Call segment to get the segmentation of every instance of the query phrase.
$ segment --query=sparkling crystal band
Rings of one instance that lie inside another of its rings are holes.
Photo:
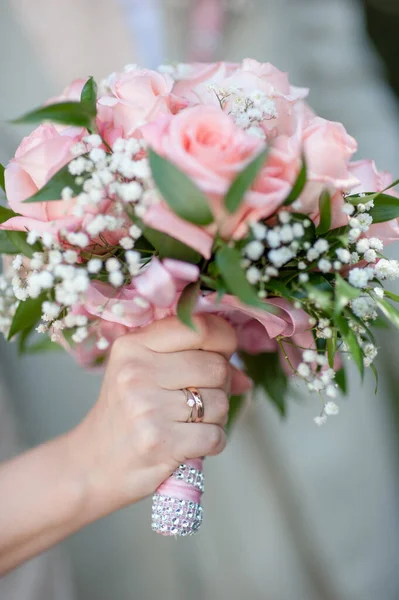
[[[154,494],[152,508],[152,527],[153,531],[166,535],[175,536],[186,536],[195,534],[201,526],[203,515],[203,510],[201,506],[194,502],[182,500],[158,494]]]
[[[204,476],[202,472],[196,469],[185,464],[181,464],[174,472],[172,476],[176,479],[184,482],[191,485],[196,488],[201,492],[204,493]]]

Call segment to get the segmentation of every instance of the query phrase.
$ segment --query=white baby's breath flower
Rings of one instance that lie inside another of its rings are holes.
[[[287,224],[286,224],[281,227],[280,234],[280,238],[283,243],[288,243],[292,241],[294,237],[293,232],[291,225]]]
[[[100,272],[102,268],[102,261],[98,258],[91,258],[87,264],[87,266],[88,272],[92,274],[96,274]]]
[[[322,415],[314,418],[314,421],[317,426],[321,426],[325,424],[327,421],[327,417],[326,415]]]
[[[397,260],[393,260],[381,259],[375,266],[375,272],[376,276],[380,279],[394,280],[399,277],[399,263]]]
[[[355,207],[351,204],[349,203],[345,203],[342,207],[342,212],[348,215],[352,215],[355,211]]]
[[[249,283],[253,285],[254,285],[259,282],[260,278],[260,271],[255,266],[251,266],[246,272],[246,277]]]
[[[371,225],[373,221],[372,216],[366,213],[364,213],[357,216],[357,220],[359,224],[358,226],[362,232],[367,232]]]
[[[375,237],[371,237],[373,238],[369,238],[369,247],[378,251],[382,251],[384,246],[382,241],[379,239]]]
[[[66,263],[71,264],[76,264],[78,260],[78,254],[76,251],[72,250],[69,250],[65,251],[63,256]]]
[[[364,259],[369,263],[375,263],[377,259],[377,255],[375,250],[373,249],[368,249],[364,254]]]
[[[13,259],[12,264],[12,268],[16,271],[18,271],[21,267],[23,263],[23,256],[21,255],[16,255]]]
[[[254,236],[257,240],[264,240],[267,232],[267,227],[262,223],[254,222],[250,224],[251,230]]]
[[[331,271],[331,269],[332,265],[330,261],[326,259],[320,259],[318,263],[318,267],[321,272],[326,273],[330,271]]]
[[[301,223],[294,223],[292,226],[292,231],[295,238],[299,238],[303,237],[304,233],[304,229]]]
[[[115,287],[119,287],[123,284],[124,280],[124,276],[122,272],[120,271],[112,271],[111,273],[110,271],[108,278],[110,283]]]
[[[307,253],[307,260],[310,262],[312,262],[318,259],[320,255],[320,253],[314,248],[310,248]]]
[[[282,210],[278,215],[279,220],[281,224],[286,224],[290,222],[291,218],[291,214],[287,211]]]
[[[383,298],[384,296],[384,289],[380,287],[375,287],[373,291],[374,291],[375,295],[379,298]]]
[[[89,238],[85,233],[81,232],[69,232],[66,237],[69,243],[75,246],[77,246],[83,248],[87,247],[89,243]]]
[[[309,281],[309,275],[306,273],[300,273],[299,276],[299,280],[301,283],[305,283]]]
[[[125,313],[124,306],[119,302],[113,305],[111,309],[112,314],[119,317],[123,317]]]
[[[367,238],[363,238],[359,240],[356,245],[356,251],[360,254],[364,254],[370,248],[369,241]]]
[[[311,350],[305,350],[302,355],[302,360],[307,363],[314,363],[317,358],[317,354],[315,351]]]
[[[132,249],[134,246],[134,242],[132,238],[127,236],[120,239],[119,242],[120,245],[123,249],[128,250]]]
[[[113,257],[110,258],[105,262],[106,269],[109,273],[119,271],[121,267],[121,264],[117,258]]]
[[[348,238],[350,242],[354,242],[360,237],[361,233],[361,229],[359,228],[354,228],[350,230],[348,234]]]
[[[293,252],[289,248],[285,247],[280,247],[282,248],[271,250],[269,251],[268,256],[269,260],[275,267],[279,268],[288,262],[295,256]]]
[[[100,350],[107,350],[110,344],[108,340],[104,337],[100,337],[102,338],[99,338],[96,344],[97,348]]]
[[[269,246],[269,247],[273,248],[277,248],[280,246],[281,242],[279,233],[275,230],[270,230],[267,232],[266,239]]]
[[[305,378],[310,376],[311,372],[310,367],[305,363],[300,363],[297,368],[298,375]]]
[[[325,252],[328,251],[329,247],[329,245],[328,241],[322,238],[321,238],[317,240],[314,245],[313,248],[319,252],[320,254]]]
[[[350,262],[351,256],[350,252],[347,249],[343,248],[339,248],[336,250],[336,254],[338,258],[341,262],[346,264]]]
[[[142,233],[141,229],[136,225],[132,225],[129,229],[129,234],[134,240],[139,239]]]
[[[366,287],[369,281],[369,277],[367,272],[365,269],[357,268],[353,268],[349,273],[348,279],[350,284],[358,288],[362,288]]]
[[[338,405],[334,402],[332,401],[328,401],[330,402],[327,402],[324,408],[325,414],[328,416],[335,416],[339,414],[339,409]]]
[[[258,240],[255,240],[251,242],[245,247],[245,254],[253,261],[257,261],[263,255],[264,251],[264,247],[262,243]]]

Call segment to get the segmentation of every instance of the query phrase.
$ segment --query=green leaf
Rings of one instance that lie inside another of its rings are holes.
[[[386,194],[382,194],[374,200],[374,207],[367,212],[373,219],[373,223],[379,223],[389,221],[398,217],[399,217],[399,198],[394,197]]]
[[[377,304],[379,308],[384,315],[395,327],[399,328],[399,312],[397,309],[384,299],[381,299],[373,295],[373,298]]]
[[[399,295],[396,294],[388,290],[384,290],[384,295],[392,300],[396,302],[399,302]]]
[[[374,392],[376,396],[378,391],[378,387],[379,381],[378,372],[374,364],[371,364],[370,367],[374,375],[375,379],[375,388]]]
[[[5,222],[11,218],[15,216],[19,216],[10,209],[0,205],[0,224],[4,223]]]
[[[276,309],[271,305],[260,300],[255,289],[248,281],[240,264],[241,260],[241,256],[238,250],[231,248],[226,245],[216,253],[216,263],[226,285],[227,290],[238,298],[245,304],[252,306],[271,312],[276,312]]]
[[[0,231],[0,254],[18,254],[19,251],[8,237],[6,231]]]
[[[58,201],[61,199],[62,191],[66,186],[72,189],[75,195],[79,194],[82,190],[84,186],[76,184],[76,177],[69,172],[69,163],[68,163],[55,173],[51,179],[40,189],[32,196],[23,202],[30,203],[52,201]]]
[[[237,419],[240,413],[245,402],[245,395],[233,395],[229,397],[230,406],[228,418],[228,422],[226,428],[227,433],[231,433],[231,430]]]
[[[27,342],[29,338],[33,333],[35,328],[35,325],[31,325],[33,326],[27,328],[22,331],[18,337],[18,354],[21,356],[25,353],[26,349]]]
[[[24,350],[24,354],[36,354],[46,352],[50,352],[59,351],[63,352],[65,350],[58,344],[53,342],[47,335],[40,340],[28,346]]]
[[[27,234],[23,232],[19,231],[5,231],[7,238],[16,249],[18,253],[22,254],[27,257],[32,258],[34,251],[40,249],[36,246],[33,246],[27,243],[26,238],[27,238]]]
[[[13,319],[8,337],[9,341],[17,334],[26,329],[31,329],[41,319],[42,311],[42,305],[46,298],[46,294],[41,294],[37,299],[29,298],[25,301],[21,301],[18,306]]]
[[[39,124],[45,121],[67,125],[87,128],[91,128],[93,116],[92,110],[85,103],[68,101],[40,107],[32,111],[27,113],[11,122],[15,124]]]
[[[358,194],[354,194],[346,196],[346,200],[349,200],[351,204],[355,205],[379,198],[381,196],[387,191],[393,188],[399,184],[399,178],[385,188],[377,192],[369,192]]]
[[[202,257],[199,253],[172,237],[166,234],[145,226],[143,225],[139,225],[143,232],[143,236],[148,240],[159,254],[160,258],[171,258],[195,264],[199,263]]]
[[[348,347],[349,352],[358,368],[362,378],[363,378],[364,374],[363,352],[358,342],[355,334],[350,327],[346,319],[342,316],[335,316],[335,323],[343,340]]]
[[[347,385],[346,372],[344,367],[341,367],[336,373],[335,377],[335,381],[342,392],[345,396],[347,393]]]
[[[283,205],[287,206],[292,204],[299,197],[303,190],[306,184],[307,178],[307,167],[305,158],[303,155],[302,160],[302,166],[299,174],[296,180],[290,193],[284,202]]]
[[[213,222],[213,216],[205,196],[186,174],[182,172],[173,164],[150,149],[149,154],[150,164],[154,180],[157,187],[164,199],[170,207],[178,216],[187,221],[195,224],[204,226]]]
[[[250,163],[247,166],[234,180],[227,193],[225,199],[225,205],[228,212],[233,213],[238,210],[244,198],[245,194],[255,181],[261,169],[265,163],[268,152],[268,149],[265,149]]]
[[[308,293],[308,297],[313,300],[325,311],[329,313],[332,307],[332,296],[331,292],[327,291],[310,284],[304,286]]]
[[[280,361],[280,357],[278,353],[263,353],[254,355],[243,352],[238,353],[246,366],[246,372],[253,381],[255,386],[264,390],[283,418],[286,414],[286,407],[285,398],[288,387],[288,378],[283,369]]]
[[[94,117],[97,111],[96,105],[97,101],[97,85],[92,76],[86,82],[82,89],[80,101],[81,101],[81,104],[85,105],[90,113]]]
[[[336,274],[335,279],[335,304],[334,311],[336,315],[341,314],[342,310],[354,299],[358,298],[361,294],[361,290],[352,286],[348,283],[338,274]]]
[[[385,329],[389,329],[390,327],[389,323],[382,317],[380,316],[378,316],[372,323],[373,328]]]
[[[0,187],[5,193],[5,174],[4,176],[5,171],[5,167],[0,163]]]
[[[333,335],[331,338],[327,339],[327,348],[328,360],[330,368],[334,368],[335,357],[336,351],[337,338],[337,334],[336,330],[333,331]]]
[[[195,325],[192,319],[192,315],[196,305],[200,288],[200,282],[193,282],[186,286],[181,295],[177,307],[177,315],[182,323],[183,323],[195,331],[196,331]]]
[[[320,235],[326,233],[330,230],[331,224],[331,197],[328,191],[324,190],[321,194],[319,200],[319,206],[320,222],[316,230],[317,234]]]

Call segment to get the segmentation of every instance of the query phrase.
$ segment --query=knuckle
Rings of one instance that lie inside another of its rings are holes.
[[[163,444],[163,438],[162,429],[151,419],[147,417],[140,419],[140,425],[138,428],[139,436],[138,443],[139,455],[147,457],[158,452]]]
[[[214,354],[212,361],[211,371],[215,382],[215,387],[225,386],[229,376],[229,363],[227,359],[223,356],[219,354]]]
[[[215,425],[210,428],[208,435],[209,446],[209,450],[211,455],[216,455],[222,452],[225,447],[226,443],[226,437],[224,431],[221,427]]]
[[[222,390],[218,390],[214,393],[216,394],[215,401],[217,407],[217,411],[221,418],[227,418],[229,411],[229,400],[227,394]]]
[[[117,389],[121,391],[130,390],[134,387],[141,385],[145,376],[145,368],[144,364],[140,361],[136,361],[134,362],[130,362],[120,367],[117,372],[115,377]]]

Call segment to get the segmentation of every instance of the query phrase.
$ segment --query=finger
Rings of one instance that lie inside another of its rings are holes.
[[[230,374],[230,366],[227,360],[223,355],[212,352],[193,350],[169,354],[165,353],[156,354],[154,358],[154,368],[153,377],[158,386],[164,389],[171,390],[177,390],[192,386],[199,388],[224,388],[228,389]]]
[[[223,427],[214,424],[196,423],[176,423],[172,431],[173,441],[173,446],[172,453],[179,461],[184,462],[184,460],[196,458],[204,456],[213,456],[221,453],[226,445],[226,436]]]
[[[155,322],[133,335],[135,340],[138,341],[155,352],[164,353],[178,352],[186,350],[202,350],[216,352],[230,358],[237,348],[237,339],[234,329],[223,319],[215,315],[200,315],[193,318],[196,331],[194,331],[182,323],[175,317],[169,317]]]
[[[227,423],[229,408],[229,400],[227,394],[221,389],[211,389],[197,388],[203,401],[204,411],[203,423],[216,424],[224,427]],[[164,391],[162,395],[162,405],[161,409],[165,415],[165,419],[179,422],[186,423],[193,409],[187,405],[187,396],[182,389],[175,391]],[[195,407],[192,415],[196,414]]]
[[[233,395],[239,395],[244,394],[252,388],[253,384],[251,379],[242,371],[231,365],[230,366],[231,372],[230,393]]]

